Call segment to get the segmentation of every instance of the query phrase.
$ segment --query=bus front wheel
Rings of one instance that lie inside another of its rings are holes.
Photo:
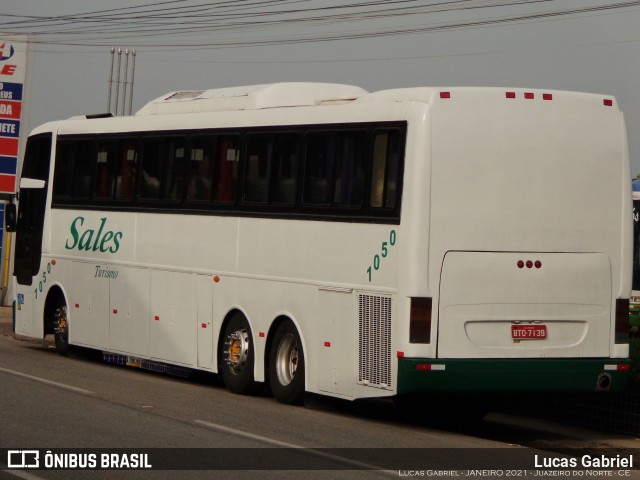
[[[59,300],[55,312],[54,324],[55,342],[56,350],[60,355],[67,356],[69,353],[69,334],[68,313],[66,304],[63,300]]]
[[[277,329],[275,333],[269,357],[269,377],[271,389],[274,396],[279,402],[287,404],[302,404],[304,399],[305,385],[305,367],[304,354],[300,337],[294,325],[288,321],[281,324]]]

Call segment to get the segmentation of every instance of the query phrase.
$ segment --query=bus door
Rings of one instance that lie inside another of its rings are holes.
[[[21,178],[19,194],[19,206],[17,219],[15,253],[14,273],[20,285],[31,285],[33,276],[37,275],[40,268],[44,220],[47,198],[49,172],[52,138],[52,134],[45,134],[30,138],[27,144]]]

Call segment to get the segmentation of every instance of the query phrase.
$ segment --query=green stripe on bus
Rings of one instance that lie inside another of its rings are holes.
[[[397,394],[437,392],[537,392],[553,391],[558,392],[589,392],[597,390],[597,380],[602,373],[611,377],[611,390],[616,391],[624,389],[629,377],[628,366],[623,370],[605,370],[605,365],[629,365],[629,359],[445,359],[399,358]],[[435,369],[427,366],[439,365]]]

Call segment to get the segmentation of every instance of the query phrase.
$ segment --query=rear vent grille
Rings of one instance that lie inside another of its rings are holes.
[[[200,90],[201,91],[181,91],[173,93],[173,94],[163,100],[179,100],[194,99],[201,95],[204,91]]]
[[[375,387],[391,389],[391,298],[360,294],[358,299],[359,305],[359,343],[358,347],[359,359],[359,383]]]

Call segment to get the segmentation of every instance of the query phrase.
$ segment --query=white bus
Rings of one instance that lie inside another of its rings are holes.
[[[571,92],[489,88],[407,88],[369,93],[357,87],[331,84],[287,83],[211,90],[175,92],[156,99],[130,117],[83,116],[43,125],[30,134],[20,183],[15,260],[17,334],[39,338],[55,332],[57,347],[64,353],[71,344],[96,349],[138,365],[154,363],[220,373],[229,391],[246,394],[265,381],[280,402],[299,404],[305,391],[349,399],[417,394],[613,390],[624,388],[629,369],[628,306],[631,289],[632,211],[626,131],[622,113],[612,97]]]

